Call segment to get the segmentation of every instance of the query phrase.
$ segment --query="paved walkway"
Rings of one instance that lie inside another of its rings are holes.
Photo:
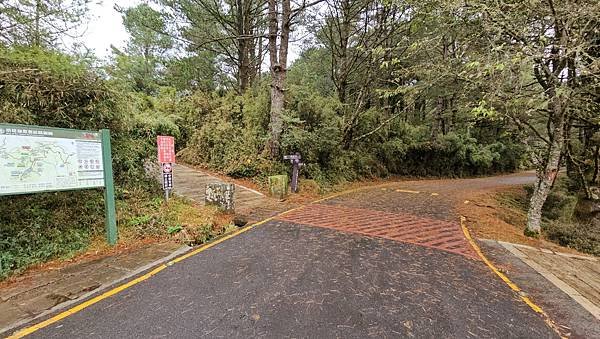
[[[170,263],[154,274],[118,293],[110,293],[63,317],[55,318],[33,333],[33,337],[89,337],[106,338],[162,336],[173,337],[368,337],[521,338],[526,337],[555,338],[559,334],[577,337],[598,337],[598,324],[590,313],[497,242],[495,247],[484,242],[484,251],[496,263],[508,262],[521,272],[513,278],[533,300],[545,309],[558,326],[550,326],[548,320],[522,301],[522,295],[513,291],[475,254],[461,231],[456,205],[478,192],[532,181],[532,175],[520,175],[464,180],[434,180],[402,182],[360,190],[296,209],[179,261]]]
[[[500,242],[501,245],[514,255],[520,259],[573,298],[591,313],[594,317],[600,321],[600,263],[597,258],[591,257],[554,252],[511,243]]]
[[[486,254],[510,279],[516,283],[551,316],[554,321],[562,331],[564,335],[573,338],[600,338],[600,325],[598,297],[598,282],[600,282],[600,263],[597,258],[574,256],[570,254],[558,253],[522,245],[513,244],[485,239],[480,242]]]
[[[216,177],[181,164],[175,164],[173,172],[174,174],[174,189],[175,193],[184,196],[204,205],[205,191],[206,185],[210,183],[225,183],[222,179]],[[240,185],[236,184],[235,199],[237,205],[244,206],[256,206],[261,204],[265,198],[264,194]]]
[[[286,209],[287,204],[283,204],[276,201],[255,190],[236,184],[236,190],[234,196],[236,213],[247,217],[249,224],[274,215]],[[173,171],[174,181],[174,192],[179,195],[192,200],[202,205],[205,203],[205,188],[208,183],[225,183],[222,179],[216,177],[199,170],[194,169],[184,165],[176,164]]]
[[[552,328],[468,249],[466,239],[460,235],[457,215],[453,207],[455,195],[430,181],[392,184],[384,188],[372,188],[341,196],[288,213],[179,262],[169,265],[151,277],[119,293],[103,299],[34,333],[33,337],[87,337],[110,338],[137,336],[202,337],[440,337],[464,338],[485,337],[530,337],[553,338],[559,336]],[[463,186],[475,185],[473,181],[460,181]]]
[[[54,270],[48,269],[19,277],[14,283],[0,288],[0,334],[22,323],[44,314],[55,308],[61,307],[104,287],[108,284],[135,274],[147,265],[188,247],[171,242],[150,245],[110,257],[83,261]],[[236,212],[246,217],[248,222],[252,223],[274,215],[292,206],[288,203],[281,203],[266,197],[261,193],[236,184]],[[205,184],[224,181],[218,178],[182,165],[175,165],[174,171],[176,193],[204,205]]]

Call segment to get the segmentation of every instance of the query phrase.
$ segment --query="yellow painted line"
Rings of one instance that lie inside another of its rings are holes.
[[[100,301],[120,292],[149,278],[166,268],[167,266],[163,264],[157,267],[153,270],[137,278],[115,288],[82,303],[76,306],[53,317],[30,327],[25,328],[10,336],[6,339],[21,338],[34,332],[50,325],[60,320],[78,312]]]
[[[397,192],[408,193],[414,194],[418,194],[420,193],[419,191],[407,190],[399,189],[394,190]]]
[[[169,266],[179,262],[219,244],[227,240],[274,219],[278,216],[284,215],[302,207],[301,206],[281,213],[275,216],[263,220],[218,239],[199,248],[157,267],[151,271],[141,276],[115,288],[71,308],[35,325],[23,329],[8,337],[6,339],[22,338],[36,331],[59,321],[84,309],[120,292],[145,280],[155,275]]]
[[[535,312],[542,315],[546,323],[556,332],[563,338],[565,338],[561,333],[558,327],[543,310],[541,307],[536,304],[528,297],[524,295],[522,290],[505,275],[496,268],[495,265],[488,260],[472,237],[469,231],[465,225],[466,218],[463,216],[461,216],[461,227],[465,236],[470,244],[485,264],[498,276],[514,291],[518,293],[522,301],[526,304]]]
[[[229,239],[275,219],[278,217],[307,206],[303,205],[283,212],[248,226],[200,247],[199,248],[170,261],[168,263],[160,265],[151,271],[141,276],[101,294],[95,297],[73,307],[37,324],[25,328],[6,338],[8,339],[22,338],[61,320],[118,293],[141,282],[146,280],[155,275],[169,266],[182,261],[188,258],[217,245]],[[313,204],[357,191],[375,188],[394,184],[393,182],[380,185],[363,187],[340,192],[312,202]]]

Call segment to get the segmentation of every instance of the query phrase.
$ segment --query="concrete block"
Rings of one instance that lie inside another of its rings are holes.
[[[235,205],[234,198],[235,188],[235,184],[219,183],[210,183],[206,185],[205,198],[205,205],[216,205],[221,209],[228,212],[234,211]]]
[[[279,175],[275,176],[271,176],[268,178],[269,186],[269,192],[272,197],[279,199],[283,199],[287,196],[288,192],[288,179],[287,175]]]

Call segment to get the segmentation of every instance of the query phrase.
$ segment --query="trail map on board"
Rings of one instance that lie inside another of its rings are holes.
[[[104,186],[102,156],[102,147],[99,133],[95,132],[77,131],[15,125],[0,125],[0,195],[8,194],[88,188]]]

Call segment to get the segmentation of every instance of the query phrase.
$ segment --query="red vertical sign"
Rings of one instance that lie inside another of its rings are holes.
[[[158,156],[158,161],[161,163],[175,163],[175,148],[174,137],[168,136],[157,136]]]

